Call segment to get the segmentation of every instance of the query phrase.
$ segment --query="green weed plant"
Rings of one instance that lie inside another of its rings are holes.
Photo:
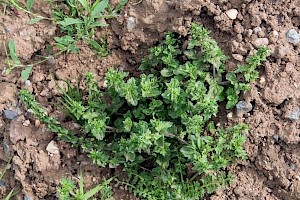
[[[110,68],[106,74],[106,88],[100,88],[92,73],[87,73],[85,77],[86,90],[80,90],[78,86],[73,89],[67,81],[68,87],[67,91],[60,89],[64,95],[61,100],[62,108],[71,118],[81,125],[81,133],[76,133],[64,128],[54,117],[49,117],[45,110],[35,101],[34,97],[26,90],[21,90],[21,98],[28,108],[32,109],[36,117],[46,124],[49,130],[58,134],[59,138],[70,143],[74,146],[82,148],[95,163],[103,167],[108,166],[112,168],[122,166],[127,175],[127,180],[116,180],[118,184],[124,185],[140,198],[152,200],[189,199],[198,199],[213,192],[220,187],[224,188],[235,179],[226,168],[235,163],[237,159],[246,159],[246,154],[243,147],[248,129],[248,125],[240,124],[226,128],[216,127],[212,119],[218,115],[219,107],[226,104],[227,109],[233,108],[236,104],[241,93],[250,89],[250,82],[258,77],[257,67],[265,60],[268,52],[266,47],[259,48],[256,54],[249,58],[246,65],[238,66],[236,71],[227,72],[225,63],[228,58],[223,54],[216,41],[209,37],[209,31],[194,22],[189,33],[191,37],[186,48],[182,48],[182,42],[172,33],[167,33],[163,43],[150,49],[150,54],[142,63],[140,68],[144,73],[137,78],[130,77],[129,73]]]
[[[16,0],[9,0],[4,2],[3,1],[4,8],[3,12],[5,13],[6,7],[8,5],[12,6],[21,11],[22,11],[34,17],[28,23],[32,25],[42,20],[50,20],[57,24],[64,36],[59,37],[54,37],[55,43],[54,45],[58,47],[59,51],[53,54],[49,51],[47,56],[41,56],[44,58],[35,63],[29,64],[23,64],[18,57],[16,51],[16,47],[13,40],[9,38],[8,45],[9,52],[6,49],[6,44],[4,46],[7,58],[5,62],[8,68],[4,71],[8,74],[13,70],[17,68],[23,68],[21,75],[22,79],[26,80],[29,78],[31,71],[34,66],[45,62],[49,60],[52,60],[57,56],[65,52],[79,53],[79,51],[75,43],[84,40],[96,50],[98,56],[107,56],[110,52],[107,46],[107,41],[105,37],[95,39],[95,28],[105,27],[109,25],[105,22],[101,22],[99,21],[112,18],[117,17],[120,10],[129,0],[122,0],[116,5],[114,9],[111,7],[108,0],[97,0],[93,2],[85,0],[70,0],[64,1],[62,8],[61,8],[56,4],[49,0],[49,4],[53,7],[53,15],[51,18],[42,16],[35,14],[32,10],[35,0],[27,0],[24,5]],[[52,49],[52,48],[47,48],[47,50]]]
[[[78,189],[75,183],[75,182],[67,178],[64,178],[60,180],[61,185],[57,188],[57,190],[59,194],[59,199],[62,200],[88,200],[95,196],[96,194],[100,193],[100,197],[96,199],[101,200],[113,200],[113,198],[112,187],[108,185],[112,180],[112,178],[107,180],[104,179],[103,183],[93,188],[86,192],[84,192],[84,186],[82,172],[80,172],[79,184],[79,188]]]

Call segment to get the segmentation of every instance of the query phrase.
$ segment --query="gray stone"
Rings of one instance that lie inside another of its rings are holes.
[[[5,182],[1,180],[0,181],[0,187],[5,186]]]
[[[286,35],[287,39],[288,42],[291,43],[296,44],[300,42],[300,34],[298,34],[296,30],[292,29],[288,31]]]
[[[57,146],[56,142],[52,140],[47,146],[46,149],[46,151],[52,154],[59,154],[59,148]]]
[[[24,196],[24,200],[32,200],[32,198],[27,196]]]
[[[278,134],[275,134],[273,137],[275,142],[278,142],[279,141],[279,137]]]
[[[243,112],[243,113],[247,113],[253,109],[251,108],[253,108],[251,103],[248,103],[244,101],[239,101],[237,105],[236,106],[237,110],[239,110]]]
[[[127,21],[127,29],[130,30],[134,29],[135,27],[135,18],[131,17],[129,17]]]
[[[288,119],[293,120],[299,120],[300,118],[300,107],[296,109],[291,112],[287,117]]]
[[[14,120],[15,119],[19,116],[18,113],[15,112],[11,110],[4,110],[3,113],[5,118],[10,120]]]

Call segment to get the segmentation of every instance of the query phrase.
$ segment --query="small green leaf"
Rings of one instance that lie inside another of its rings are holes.
[[[31,25],[36,23],[40,21],[42,18],[38,17],[31,19],[29,23]]]
[[[57,24],[64,26],[67,26],[75,24],[81,24],[85,23],[81,20],[73,18],[66,18],[62,21],[58,21]]]
[[[98,13],[103,13],[108,4],[108,0],[102,0],[102,1],[97,3],[94,7],[91,13],[91,16],[94,17],[98,15],[100,14]]]
[[[78,0],[85,10],[88,11],[89,9],[88,2],[85,0]]]
[[[21,75],[21,76],[23,80],[27,80],[29,77],[31,71],[33,67],[32,64],[30,67],[29,65],[26,69],[22,70]]]
[[[7,70],[6,68],[5,73],[8,74],[13,70],[10,68],[8,69]]]
[[[30,11],[35,1],[36,0],[27,0],[26,3],[27,10]]]
[[[93,46],[97,51],[103,51],[103,47],[98,43],[94,40],[87,40],[89,44]]]
[[[121,0],[117,6],[115,8],[113,12],[115,13],[119,11],[128,1],[129,0]]]
[[[18,57],[17,56],[16,52],[16,48],[13,40],[11,39],[10,38],[8,45],[10,53],[10,55],[13,61],[17,64],[21,65],[21,63]]]

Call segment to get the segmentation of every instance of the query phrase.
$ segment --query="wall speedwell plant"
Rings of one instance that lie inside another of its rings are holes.
[[[212,120],[212,116],[217,116],[219,108],[221,102],[225,102],[228,110],[237,104],[239,93],[250,89],[249,83],[258,77],[257,66],[266,59],[268,51],[265,47],[261,48],[249,59],[248,64],[238,67],[236,71],[226,72],[226,58],[214,39],[209,37],[209,31],[197,24],[193,23],[190,32],[191,39],[185,49],[180,42],[172,33],[167,33],[163,43],[150,49],[150,54],[142,63],[140,69],[145,71],[139,78],[129,77],[127,72],[109,69],[106,75],[106,88],[100,89],[92,73],[86,73],[86,90],[82,91],[69,85],[67,92],[62,89],[63,95],[61,102],[65,111],[82,126],[82,131],[78,134],[66,129],[57,121],[53,118],[48,116],[43,108],[37,104],[33,96],[26,90],[21,91],[21,98],[40,120],[45,123],[51,131],[56,132],[60,138],[84,149],[95,163],[103,167],[108,165],[112,167],[122,166],[128,175],[127,180],[116,180],[118,184],[124,184],[136,195],[142,199],[181,199],[197,199],[216,190],[220,186],[224,187],[233,180],[231,174],[223,169],[234,163],[239,158],[246,159],[246,154],[243,148],[246,133],[248,129],[247,125],[241,124],[227,128],[216,128]]]

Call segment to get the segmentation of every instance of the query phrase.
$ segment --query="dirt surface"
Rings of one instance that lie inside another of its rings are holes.
[[[199,22],[211,31],[211,36],[216,39],[226,55],[234,57],[228,61],[229,69],[234,69],[236,65],[244,63],[247,56],[252,54],[260,44],[268,45],[272,54],[260,69],[260,77],[252,86],[252,90],[240,98],[253,105],[252,111],[242,116],[237,116],[235,110],[226,111],[229,126],[241,122],[249,124],[250,130],[245,146],[248,157],[248,161],[240,162],[230,168],[237,178],[234,183],[224,191],[219,190],[209,199],[246,199],[287,200],[300,199],[300,122],[299,118],[300,102],[300,43],[296,44],[289,43],[285,37],[290,28],[300,32],[300,0],[294,0],[184,0],[143,0],[138,2],[130,1],[122,10],[118,18],[109,20],[110,26],[96,33],[100,35],[106,35],[112,52],[107,58],[99,59],[86,44],[79,44],[80,54],[59,55],[54,62],[47,62],[34,68],[30,77],[31,85],[26,86],[20,77],[20,70],[14,70],[10,75],[0,75],[0,112],[7,108],[18,113],[19,117],[12,121],[0,114],[0,173],[12,155],[12,163],[3,180],[6,184],[0,187],[0,199],[13,188],[23,190],[14,198],[21,199],[27,197],[33,200],[42,199],[57,199],[56,189],[60,178],[67,177],[77,181],[79,168],[82,169],[86,187],[91,187],[100,182],[102,177],[110,177],[117,172],[91,165],[91,160],[80,151],[61,141],[57,141],[57,136],[47,131],[43,125],[38,126],[37,122],[21,106],[18,101],[18,91],[22,88],[29,87],[37,96],[38,100],[52,115],[63,121],[64,115],[53,106],[54,99],[59,93],[50,75],[52,72],[62,86],[62,80],[80,81],[87,70],[97,74],[99,85],[103,84],[104,73],[108,67],[121,68],[134,74],[141,61],[148,53],[147,48],[162,41],[165,31],[173,31],[185,36],[192,22]],[[44,20],[34,25],[29,25],[30,17],[25,13],[8,7],[6,13],[0,17],[0,36],[1,44],[11,38],[15,41],[18,55],[24,63],[32,63],[39,59],[39,55],[46,55],[45,46],[53,43],[53,37],[58,34],[56,26]],[[115,199],[136,199],[124,188],[115,187]],[[0,72],[4,70],[5,51],[1,46]],[[59,151],[51,154],[45,150],[50,141]],[[46,15],[50,12],[38,3],[33,9]],[[128,20],[135,20],[135,26],[128,29]],[[230,9],[237,9],[237,17],[230,15]]]

